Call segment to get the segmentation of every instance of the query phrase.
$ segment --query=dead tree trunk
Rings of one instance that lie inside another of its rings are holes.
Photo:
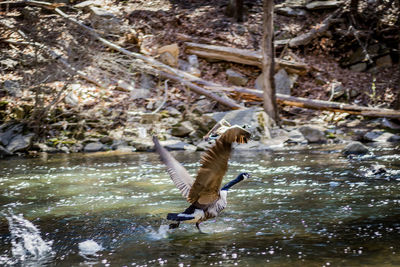
[[[279,120],[278,115],[277,108],[275,91],[274,74],[274,46],[273,41],[274,41],[273,18],[273,12],[274,4],[272,0],[263,0],[263,28],[262,49],[262,59],[263,81],[263,102],[265,111],[277,124]]]

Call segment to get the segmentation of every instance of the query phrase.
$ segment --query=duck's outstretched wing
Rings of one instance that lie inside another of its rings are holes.
[[[158,153],[162,162],[167,166],[167,170],[172,180],[176,186],[181,192],[184,197],[187,198],[190,190],[194,181],[192,177],[182,165],[160,144],[158,138],[153,135],[153,140],[155,147],[156,152]]]
[[[251,133],[239,126],[235,125],[226,129],[211,148],[203,154],[201,161],[202,165],[199,170],[195,181],[190,190],[187,200],[191,203],[197,202],[202,205],[210,204],[219,198],[219,193],[222,180],[228,168],[228,162],[231,152],[233,142],[242,143],[246,143],[250,137]]]

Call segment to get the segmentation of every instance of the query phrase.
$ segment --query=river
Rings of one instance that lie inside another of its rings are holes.
[[[224,182],[234,178],[241,172],[249,172],[253,177],[236,185],[228,194],[228,206],[217,218],[202,223],[202,229],[206,234],[199,233],[194,225],[182,225],[177,229],[168,230],[167,213],[183,211],[188,205],[173,184],[155,153],[131,153],[123,154],[107,153],[42,155],[37,158],[12,158],[0,161],[0,266],[9,266],[228,266],[400,266],[400,153],[398,147],[392,146],[374,147],[371,154],[363,157],[347,158],[341,155],[339,146],[308,146],[289,148],[272,152],[234,152]],[[194,176],[198,167],[201,152],[172,152]]]

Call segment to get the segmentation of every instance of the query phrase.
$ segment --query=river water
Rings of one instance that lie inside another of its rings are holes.
[[[181,225],[178,229],[168,230],[168,222],[164,219],[167,213],[183,211],[188,205],[173,184],[155,153],[140,153],[118,154],[112,153],[45,155],[32,159],[13,158],[0,161],[0,266],[8,266],[243,266],[400,266],[400,152],[397,146],[374,148],[372,155],[347,159],[340,154],[340,147],[320,146],[314,147],[291,148],[272,152],[234,152],[224,182],[234,179],[238,173],[246,171],[252,174],[252,178],[236,185],[228,194],[228,207],[215,219],[202,223],[202,229],[206,234],[199,233],[194,225]],[[173,152],[174,156],[194,175],[199,167],[200,152]]]

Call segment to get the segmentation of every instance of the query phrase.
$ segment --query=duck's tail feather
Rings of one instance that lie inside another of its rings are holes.
[[[191,220],[195,219],[195,216],[191,216],[190,214],[176,213],[168,213],[167,218],[168,220],[177,221],[184,221]]]

